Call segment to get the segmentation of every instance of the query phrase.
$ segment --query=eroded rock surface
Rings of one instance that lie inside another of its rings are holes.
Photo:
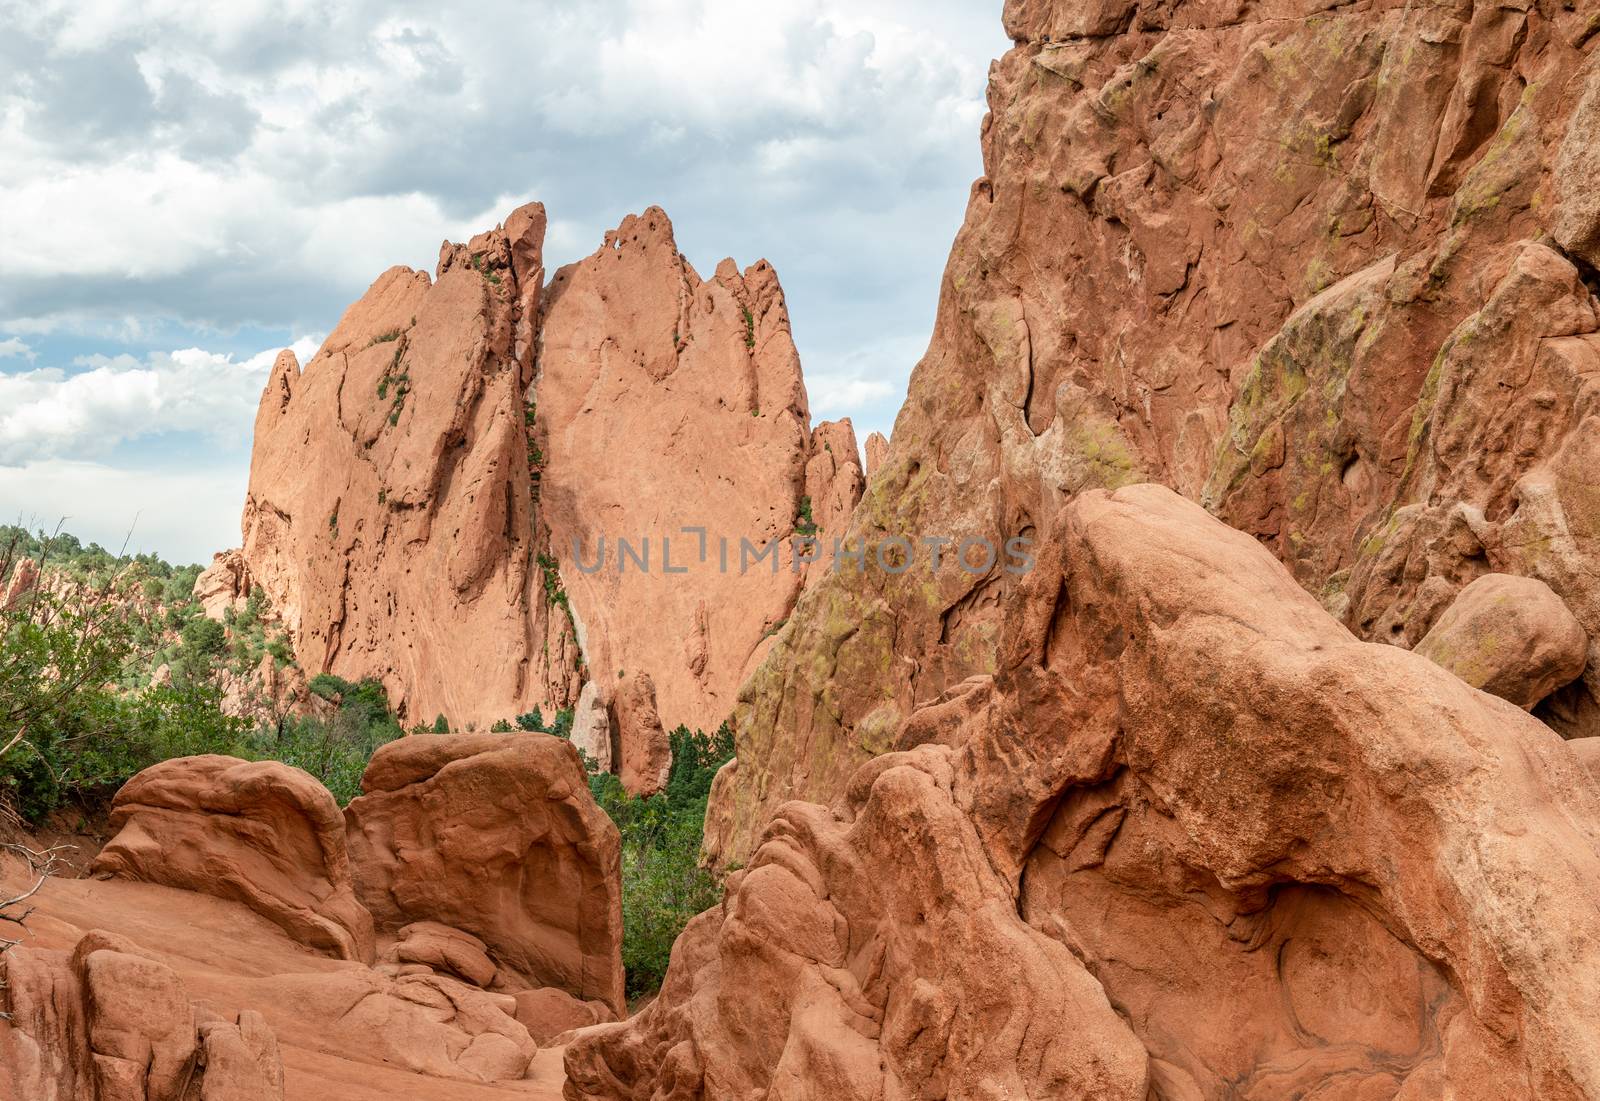
[[[18,946],[0,961],[9,1027],[0,1037],[5,1066],[0,1081],[32,1101],[283,1101],[283,1068],[275,1035],[260,1015],[247,1010],[230,1019],[196,1009],[176,972],[124,937],[92,930],[69,951]]]
[[[442,249],[436,278],[401,267],[386,272],[346,314],[302,372],[291,352],[279,356],[256,418],[250,487],[243,518],[245,563],[292,634],[300,667],[356,680],[376,676],[408,720],[430,724],[441,713],[457,727],[515,717],[539,701],[577,697],[580,659],[570,621],[547,597],[535,560],[540,542],[533,507],[526,408],[542,281],[543,207],[532,205],[513,212],[503,227]]]
[[[1600,795],[1577,757],[1548,726],[1410,652],[1359,641],[1317,604],[1265,547],[1164,488],[1149,485],[1083,494],[1063,511],[1036,568],[1006,602],[999,669],[922,708],[889,753],[859,768],[832,809],[796,801],[781,809],[720,908],[702,916],[681,937],[661,997],[630,1022],[583,1033],[567,1051],[569,1099],[752,1096],[847,1099],[910,1096],[1144,1098],[1416,1097],[1586,1099],[1600,1097],[1600,1044],[1589,1027],[1600,1001]]]
[[[1600,734],[1600,598],[1594,549],[1600,542],[1592,472],[1600,458],[1600,318],[1594,293],[1594,115],[1600,94],[1595,5],[1304,6],[1009,1],[1003,15],[1015,47],[991,69],[983,168],[950,259],[932,343],[913,375],[888,458],[877,464],[850,534],[1038,539],[1073,495],[1099,487],[1160,481],[1267,544],[1306,589],[1362,638],[1413,647],[1463,588],[1486,573],[1541,579],[1572,611],[1592,641],[1582,680],[1539,705],[1538,716],[1568,736]],[[747,685],[736,716],[739,768],[720,789],[709,850],[722,863],[742,862],[785,799],[834,800],[859,765],[891,747],[906,718],[971,677],[996,671],[1000,609],[1021,580],[999,566],[977,577],[955,569],[837,575],[802,598],[769,659]]]
[[[560,1079],[520,1016],[549,1036],[612,1018],[622,1007],[619,836],[592,799],[573,747],[545,734],[405,738],[376,756],[347,822],[356,856],[354,884],[345,846],[346,819],[312,778],[285,766],[206,756],[170,761],[141,773],[120,792],[112,818],[118,834],[94,865],[101,879],[44,881],[35,890],[20,947],[0,957],[0,1096],[57,1101],[254,1101],[413,1096],[439,1101],[556,1096]],[[380,956],[373,966],[374,921],[356,898],[355,887],[379,909]],[[0,885],[9,893],[27,872],[0,856]]]
[[[332,795],[307,773],[277,762],[252,762],[212,755],[169,760],[142,771],[117,792],[109,824],[116,833],[91,866],[95,873],[148,882],[240,901],[304,944],[350,960],[372,962],[374,946],[372,917],[357,899],[346,846],[344,820]]]
[[[1472,582],[1453,600],[1415,650],[1458,675],[1467,683],[1530,710],[1556,690],[1576,680],[1588,663],[1588,640],[1579,622],[1547,585],[1535,579],[1490,573]]]
[[[541,734],[413,736],[379,748],[362,779],[363,794],[347,807],[348,837],[358,893],[382,931],[422,933],[439,960],[449,960],[462,946],[452,949],[419,922],[436,923],[475,937],[494,964],[497,990],[516,990],[553,986],[622,1010],[620,839],[616,827],[592,799],[575,749],[565,741]],[[445,969],[464,975],[463,965],[464,953]]]
[[[658,794],[664,790],[671,770],[672,756],[670,741],[659,713],[654,682],[648,674],[631,674],[619,680],[612,700],[611,709],[621,755],[617,773],[625,789],[632,795],[646,797]]]

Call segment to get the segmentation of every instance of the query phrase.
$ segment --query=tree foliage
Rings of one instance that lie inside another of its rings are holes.
[[[630,998],[656,992],[665,976],[673,943],[691,918],[719,903],[723,893],[720,882],[700,865],[705,814],[712,781],[718,769],[734,756],[733,734],[726,723],[712,736],[680,726],[670,737],[674,757],[665,792],[648,798],[629,797],[616,776],[608,773],[591,774],[590,785],[596,800],[617,825],[622,838],[624,961]]]

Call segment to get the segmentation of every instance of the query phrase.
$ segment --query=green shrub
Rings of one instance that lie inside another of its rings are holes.
[[[516,728],[521,731],[547,733],[564,739],[570,737],[575,715],[574,709],[568,708],[558,711],[554,721],[547,726],[542,715],[542,710],[536,707],[533,711],[518,716],[516,720]]]
[[[336,705],[332,716],[287,717],[274,729],[259,730],[251,747],[251,756],[282,761],[302,769],[323,783],[342,806],[361,794],[360,779],[377,748],[403,735],[381,682],[370,678],[353,683],[331,674],[320,674],[307,685],[311,693]]]
[[[231,649],[224,626],[201,615],[191,593],[198,567],[175,569],[155,558],[113,559],[98,547],[84,548],[72,536],[36,537],[0,528],[0,583],[7,579],[21,556],[33,557],[79,581],[76,585],[42,587],[0,614],[0,801],[36,822],[63,804],[105,799],[141,769],[170,758],[215,753],[250,759],[276,759],[305,769],[326,784],[343,803],[359,793],[359,779],[376,747],[401,734],[381,683],[319,675],[310,688],[335,706],[329,718],[286,719],[258,730],[222,713],[215,663]],[[287,644],[265,641],[260,623],[266,597],[258,588],[235,616],[234,652],[276,649],[287,660]],[[154,619],[134,597],[148,597],[155,579],[164,581],[165,615]],[[164,662],[173,666],[171,684],[152,685],[149,671]]]
[[[108,793],[143,768],[170,757],[206,753],[238,753],[244,746],[244,724],[221,714],[219,688],[202,677],[183,677],[166,686],[150,686],[140,673],[155,631],[132,598],[141,586],[136,568],[122,567],[95,583],[55,590],[41,587],[13,607],[0,612],[0,799],[35,821],[63,804]],[[206,661],[221,645],[218,624],[196,618],[186,623],[182,650]],[[0,580],[12,570],[16,546],[0,546]]]
[[[672,945],[690,919],[721,901],[722,884],[699,864],[708,794],[716,771],[735,755],[731,729],[724,724],[713,737],[681,727],[670,736],[674,759],[665,792],[645,799],[628,796],[617,777],[608,773],[591,774],[590,785],[595,798],[617,825],[622,838],[624,961],[629,997],[639,997],[658,990],[665,976]]]

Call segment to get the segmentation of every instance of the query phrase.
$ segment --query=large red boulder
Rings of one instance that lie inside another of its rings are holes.
[[[277,762],[248,762],[230,757],[210,755],[169,760],[144,770],[127,783],[115,796],[109,825],[116,833],[91,866],[97,874],[160,884],[242,902],[303,943],[345,959],[371,962],[374,949],[372,917],[357,899],[346,846],[343,816],[331,793],[307,773]]]
[[[543,734],[419,735],[388,744],[376,752],[361,781],[364,793],[347,807],[348,836],[358,893],[384,933],[412,928],[401,949],[415,942],[452,971],[472,977],[471,953],[414,924],[426,921],[470,934],[492,960],[497,990],[558,987],[583,1000],[598,999],[620,1013],[623,1007],[620,840],[617,828],[593,800],[575,749],[565,741]]]
[[[931,1095],[1120,1099],[1326,1096],[1591,1099],[1600,1092],[1600,926],[1600,792],[1560,737],[1516,706],[1478,691],[1419,655],[1360,641],[1327,614],[1261,544],[1162,487],[1086,493],[1066,508],[1035,568],[1005,607],[1005,646],[994,680],[974,680],[916,713],[887,754],[859,768],[832,808],[791,801],[773,821],[721,907],[695,920],[679,940],[661,997],[627,1023],[583,1032],[567,1051],[568,1098],[739,1095],[855,1099]]]

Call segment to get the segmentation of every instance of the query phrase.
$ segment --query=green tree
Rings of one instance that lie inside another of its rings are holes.
[[[629,797],[616,776],[605,772],[590,775],[591,792],[617,825],[622,841],[624,960],[629,997],[638,997],[658,990],[667,970],[672,945],[690,919],[721,901],[722,884],[700,865],[704,820],[711,783],[718,769],[735,755],[732,730],[725,724],[712,736],[680,726],[670,737],[674,759],[664,793],[648,798]]]

